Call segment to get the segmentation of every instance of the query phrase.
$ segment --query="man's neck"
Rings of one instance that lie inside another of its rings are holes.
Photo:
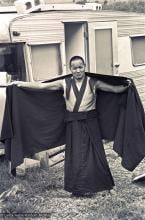
[[[81,84],[83,81],[85,77],[84,75],[84,77],[80,79],[75,79],[74,77],[74,79],[77,84]]]
[[[75,80],[76,85],[77,87],[79,91],[83,83],[85,76],[79,80],[77,79],[75,79]]]

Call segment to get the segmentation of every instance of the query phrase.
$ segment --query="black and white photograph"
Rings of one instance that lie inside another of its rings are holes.
[[[145,220],[145,74],[145,0],[0,0],[0,168],[0,220],[48,220]]]

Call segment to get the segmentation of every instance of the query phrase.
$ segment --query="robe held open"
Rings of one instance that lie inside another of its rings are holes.
[[[66,129],[64,117],[65,117],[65,103],[63,97],[63,91],[33,91],[29,89],[17,88],[19,87],[13,85],[7,88],[7,96],[2,130],[1,139],[5,144],[6,155],[7,159],[11,161],[11,168],[14,169],[23,162],[24,157],[31,156],[35,153],[60,145],[65,144],[66,134]],[[145,116],[142,104],[134,83],[132,81],[132,84],[127,91],[119,94],[99,91],[97,96],[96,109],[98,117],[101,139],[106,139],[114,142],[113,148],[122,158],[122,165],[127,169],[131,171],[138,165],[145,155]],[[85,73],[92,77],[96,77],[108,83],[115,85],[119,85],[125,83],[126,78],[122,77],[109,76],[90,73]]]

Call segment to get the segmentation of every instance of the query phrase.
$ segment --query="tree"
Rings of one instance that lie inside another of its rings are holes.
[[[14,5],[14,1],[16,0],[0,0],[0,6],[9,6],[12,5],[10,6]]]

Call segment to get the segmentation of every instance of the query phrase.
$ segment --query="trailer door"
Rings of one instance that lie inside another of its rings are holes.
[[[78,55],[83,57],[86,63],[86,70],[88,66],[87,57],[87,40],[85,32],[86,34],[87,25],[85,21],[71,22],[69,21],[70,22],[65,21],[64,23],[65,37],[65,43],[66,61],[66,65],[67,73],[69,73],[69,61],[72,56],[74,56]]]
[[[90,68],[90,72],[95,72],[101,74],[105,74],[112,75],[117,74],[118,70],[118,62],[117,33],[117,25],[116,21],[112,21],[110,22],[93,22],[88,24],[89,40],[89,54]]]

